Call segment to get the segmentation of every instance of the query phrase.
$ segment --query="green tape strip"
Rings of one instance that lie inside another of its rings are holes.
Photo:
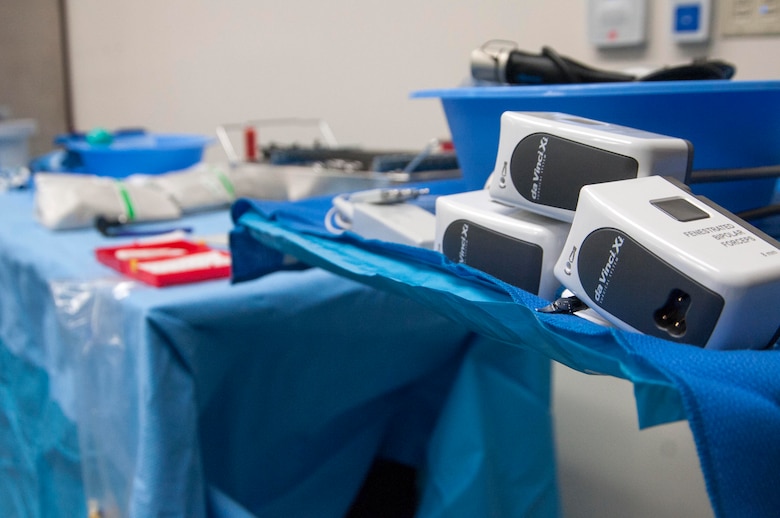
[[[229,178],[219,169],[213,169],[214,172],[225,190],[232,198],[236,198],[235,190],[233,185]]]
[[[115,181],[121,198],[124,203],[125,207],[125,211],[127,216],[128,221],[133,221],[135,218],[135,213],[131,198],[123,182],[121,181]]]

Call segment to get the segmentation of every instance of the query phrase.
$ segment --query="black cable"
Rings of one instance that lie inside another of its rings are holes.
[[[580,82],[579,76],[574,74],[574,73],[571,69],[574,64],[571,60],[566,60],[559,55],[555,50],[546,46],[542,48],[541,54],[551,60],[556,65],[566,81],[570,83],[575,83]]]
[[[749,168],[716,169],[708,170],[696,170],[691,172],[687,183],[689,184],[766,179],[771,179],[780,177],[780,165]],[[780,204],[776,204],[747,210],[736,213],[737,216],[747,221],[761,219],[780,214]]]
[[[666,81],[689,80],[720,80],[731,79],[735,73],[735,67],[728,63],[717,60],[704,60],[698,59],[689,64],[663,68],[653,72],[638,79],[640,81]]]
[[[565,72],[565,76],[569,83],[610,82],[618,82],[633,81],[637,79],[636,76],[620,73],[602,70],[587,66],[570,58],[561,56],[553,49],[545,46],[542,49],[541,55],[549,59]]]
[[[780,214],[780,204],[775,204],[762,207],[743,211],[736,213],[737,216],[748,221],[767,218],[768,217],[775,216]]]
[[[773,165],[750,168],[712,169],[704,170],[697,170],[691,171],[688,183],[724,182],[729,181],[763,179],[777,178],[780,177],[780,165]]]
[[[522,85],[620,82],[643,81],[718,80],[731,79],[735,73],[735,66],[719,60],[696,59],[688,64],[663,68],[641,77],[594,68],[583,64],[560,54],[550,47],[546,46],[537,54],[520,51],[510,42],[494,40],[473,51],[471,57],[471,72],[474,79]]]

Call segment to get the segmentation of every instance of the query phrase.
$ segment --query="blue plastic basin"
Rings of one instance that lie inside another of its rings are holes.
[[[418,91],[411,94],[413,98],[439,98],[442,103],[463,175],[470,188],[481,188],[494,167],[500,130],[500,116],[505,111],[557,111],[687,139],[694,147],[693,170],[755,167],[780,164],[780,81],[679,81],[537,86],[482,86]],[[693,185],[692,190],[735,212],[764,205],[770,201],[776,184],[774,178],[731,182],[717,182]]]
[[[139,133],[127,135],[117,135],[109,145],[91,145],[85,138],[78,136],[58,140],[69,151],[77,153],[81,159],[85,173],[113,177],[125,177],[134,173],[157,174],[187,168],[202,160],[204,149],[213,139],[207,136],[192,134],[173,134]]]

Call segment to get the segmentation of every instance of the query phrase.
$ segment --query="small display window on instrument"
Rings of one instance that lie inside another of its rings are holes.
[[[676,197],[653,200],[650,203],[671,217],[682,222],[687,222],[709,218],[709,214],[682,197]]]

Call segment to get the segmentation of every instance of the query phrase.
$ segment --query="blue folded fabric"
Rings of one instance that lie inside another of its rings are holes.
[[[0,339],[0,440],[0,516],[83,516],[87,514],[85,493],[82,480],[78,431],[76,424],[64,415],[58,404],[49,398],[50,380],[47,371],[15,355]]]
[[[548,302],[464,265],[452,263],[437,252],[378,241],[366,240],[348,232],[337,236],[327,232],[322,223],[331,200],[323,198],[290,203],[242,200],[233,205],[232,216],[236,227],[231,236],[234,282],[252,279],[278,267],[287,253],[310,265],[317,266],[424,303],[489,338],[532,349],[581,372],[613,375],[633,382],[641,428],[686,418],[692,430],[713,511],[718,516],[776,516],[780,511],[780,443],[774,435],[780,433],[780,350],[756,351],[746,350],[712,351],[601,326],[573,316],[544,314],[534,311]],[[457,184],[433,189],[433,195],[457,191]]]

